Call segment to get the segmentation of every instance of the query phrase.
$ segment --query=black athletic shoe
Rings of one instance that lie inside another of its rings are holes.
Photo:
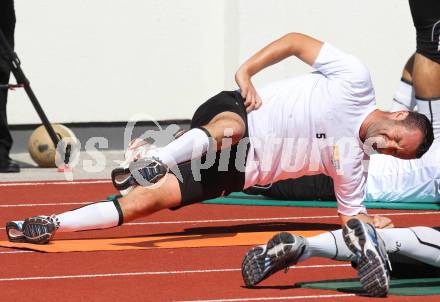
[[[35,244],[46,244],[54,235],[58,226],[57,220],[55,216],[50,217],[48,216],[37,216],[28,218],[23,221],[22,231],[25,238],[25,242]]]
[[[114,169],[111,174],[113,184],[116,189],[120,191],[125,190],[134,185],[148,186],[157,182],[164,176],[168,173],[168,167],[163,163],[159,160],[155,158],[146,158],[131,162],[128,168],[119,167]]]
[[[5,160],[0,160],[0,173],[16,173],[20,172],[20,168],[18,163],[10,159],[3,159]]]
[[[274,236],[268,241],[267,245],[257,246],[251,249],[245,256],[242,265],[242,275],[244,282],[247,287],[251,287],[256,285],[273,274],[283,269],[287,270],[291,264],[296,264],[306,248],[306,242],[304,238],[287,232],[283,232]]]
[[[391,267],[383,240],[380,237],[373,226],[365,223],[357,219],[352,219],[347,222],[343,229],[344,239],[348,247],[358,258],[356,269],[357,269],[359,278],[363,288],[370,296],[379,297],[383,297],[387,295],[390,284],[390,275]]]
[[[23,225],[23,221],[11,221],[6,223],[6,231],[8,238],[9,242],[17,242],[21,243],[26,242],[25,237],[22,230]]]

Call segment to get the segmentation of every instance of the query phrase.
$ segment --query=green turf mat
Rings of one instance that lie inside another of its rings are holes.
[[[391,280],[391,284],[389,294],[393,295],[408,296],[440,295],[440,278],[419,278],[417,279],[395,279]],[[333,280],[313,282],[298,283],[297,286],[304,288],[309,288],[331,290],[360,294],[364,293],[358,280],[356,279],[343,279],[339,280]]]
[[[275,206],[298,207],[336,208],[336,201],[291,201],[270,199],[259,195],[250,195],[240,192],[224,197],[210,200],[202,202],[206,204],[241,205],[262,206]],[[368,209],[393,209],[416,210],[440,210],[440,204],[436,203],[401,202],[366,202],[365,204]],[[120,197],[120,195],[111,195],[107,197],[110,200],[114,200]]]
[[[202,203],[208,204],[243,205],[266,206],[277,206],[300,207],[311,207],[332,208],[336,208],[336,201],[291,201],[270,199],[259,195],[248,195],[239,191],[238,193],[233,193],[229,196],[206,201]],[[370,209],[396,209],[419,210],[440,210],[440,204],[436,203],[399,202],[365,202],[366,207]]]

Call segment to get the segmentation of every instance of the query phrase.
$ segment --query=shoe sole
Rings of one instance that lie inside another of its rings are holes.
[[[360,255],[359,261],[357,269],[359,278],[363,288],[370,296],[379,297],[383,297],[387,295],[389,288],[389,276],[386,262],[380,254],[380,253],[372,242],[368,240],[365,227],[363,223],[356,219],[351,219],[343,229],[344,236],[344,240],[348,248],[356,255]]]
[[[25,220],[23,224],[23,233],[27,243],[36,244],[47,244],[54,234],[56,229],[55,225],[46,219],[39,217],[33,217]],[[38,232],[45,231],[40,234],[36,234],[34,230],[35,228],[39,228]]]
[[[276,235],[269,240],[266,246],[257,246],[251,249],[245,256],[242,265],[242,275],[244,282],[247,287],[253,287],[273,274],[283,269],[287,269],[292,264],[296,264],[299,258],[303,254],[305,247],[305,242],[298,239],[301,237],[294,237],[291,233],[283,232]],[[267,259],[273,264],[267,267],[266,268],[265,264]],[[293,253],[291,249],[295,249]]]
[[[136,185],[149,186],[157,182],[163,176],[156,178],[158,179],[153,179],[149,181],[145,179],[139,171],[143,168],[147,167],[148,163],[144,160],[138,160],[130,163],[128,168],[119,167],[112,170],[111,175],[113,185],[116,189],[120,191],[128,189],[133,186]]]
[[[6,225],[6,231],[8,238],[9,241],[12,242],[18,243],[22,243],[26,242],[25,236],[23,235],[22,231],[18,229],[18,227],[15,222],[8,222]],[[14,230],[17,231],[17,235],[14,235]]]

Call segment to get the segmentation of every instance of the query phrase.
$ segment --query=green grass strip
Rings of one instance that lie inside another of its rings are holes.
[[[335,208],[337,205],[336,201],[297,201],[277,200],[271,199],[258,195],[250,195],[240,192],[236,193],[232,193],[230,196],[205,201],[202,203],[208,204],[241,205],[266,206],[276,206],[299,207]],[[440,204],[436,203],[399,202],[365,202],[366,207],[370,209],[393,209],[416,210],[440,210]]]
[[[336,201],[291,201],[270,199],[260,195],[256,196],[240,192],[238,193],[234,193],[228,196],[201,202],[204,204],[238,205],[257,206],[268,206],[291,207],[303,207],[326,208],[336,208],[337,204]],[[391,209],[414,210],[440,210],[440,204],[436,203],[399,202],[366,202],[365,204],[368,209]],[[120,195],[110,195],[107,199],[112,201],[120,197]]]
[[[408,296],[440,295],[440,278],[420,278],[416,279],[392,279],[391,282],[389,294],[393,295]],[[352,279],[348,280],[336,280],[312,282],[298,283],[299,287],[329,290],[333,290],[342,292],[357,293],[363,293],[360,283],[357,279]]]

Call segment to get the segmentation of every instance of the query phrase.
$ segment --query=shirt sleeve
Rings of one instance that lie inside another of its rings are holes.
[[[328,43],[324,43],[316,60],[313,67],[317,70],[330,79],[343,81],[355,87],[371,88],[371,80],[369,71],[363,63],[358,59],[355,56],[347,54]]]
[[[338,213],[349,216],[353,216],[362,213],[367,213],[367,211],[364,202],[366,195],[367,178],[368,174],[363,167],[363,162],[351,160],[345,165],[344,164],[343,173],[333,176],[335,193],[338,205]]]

